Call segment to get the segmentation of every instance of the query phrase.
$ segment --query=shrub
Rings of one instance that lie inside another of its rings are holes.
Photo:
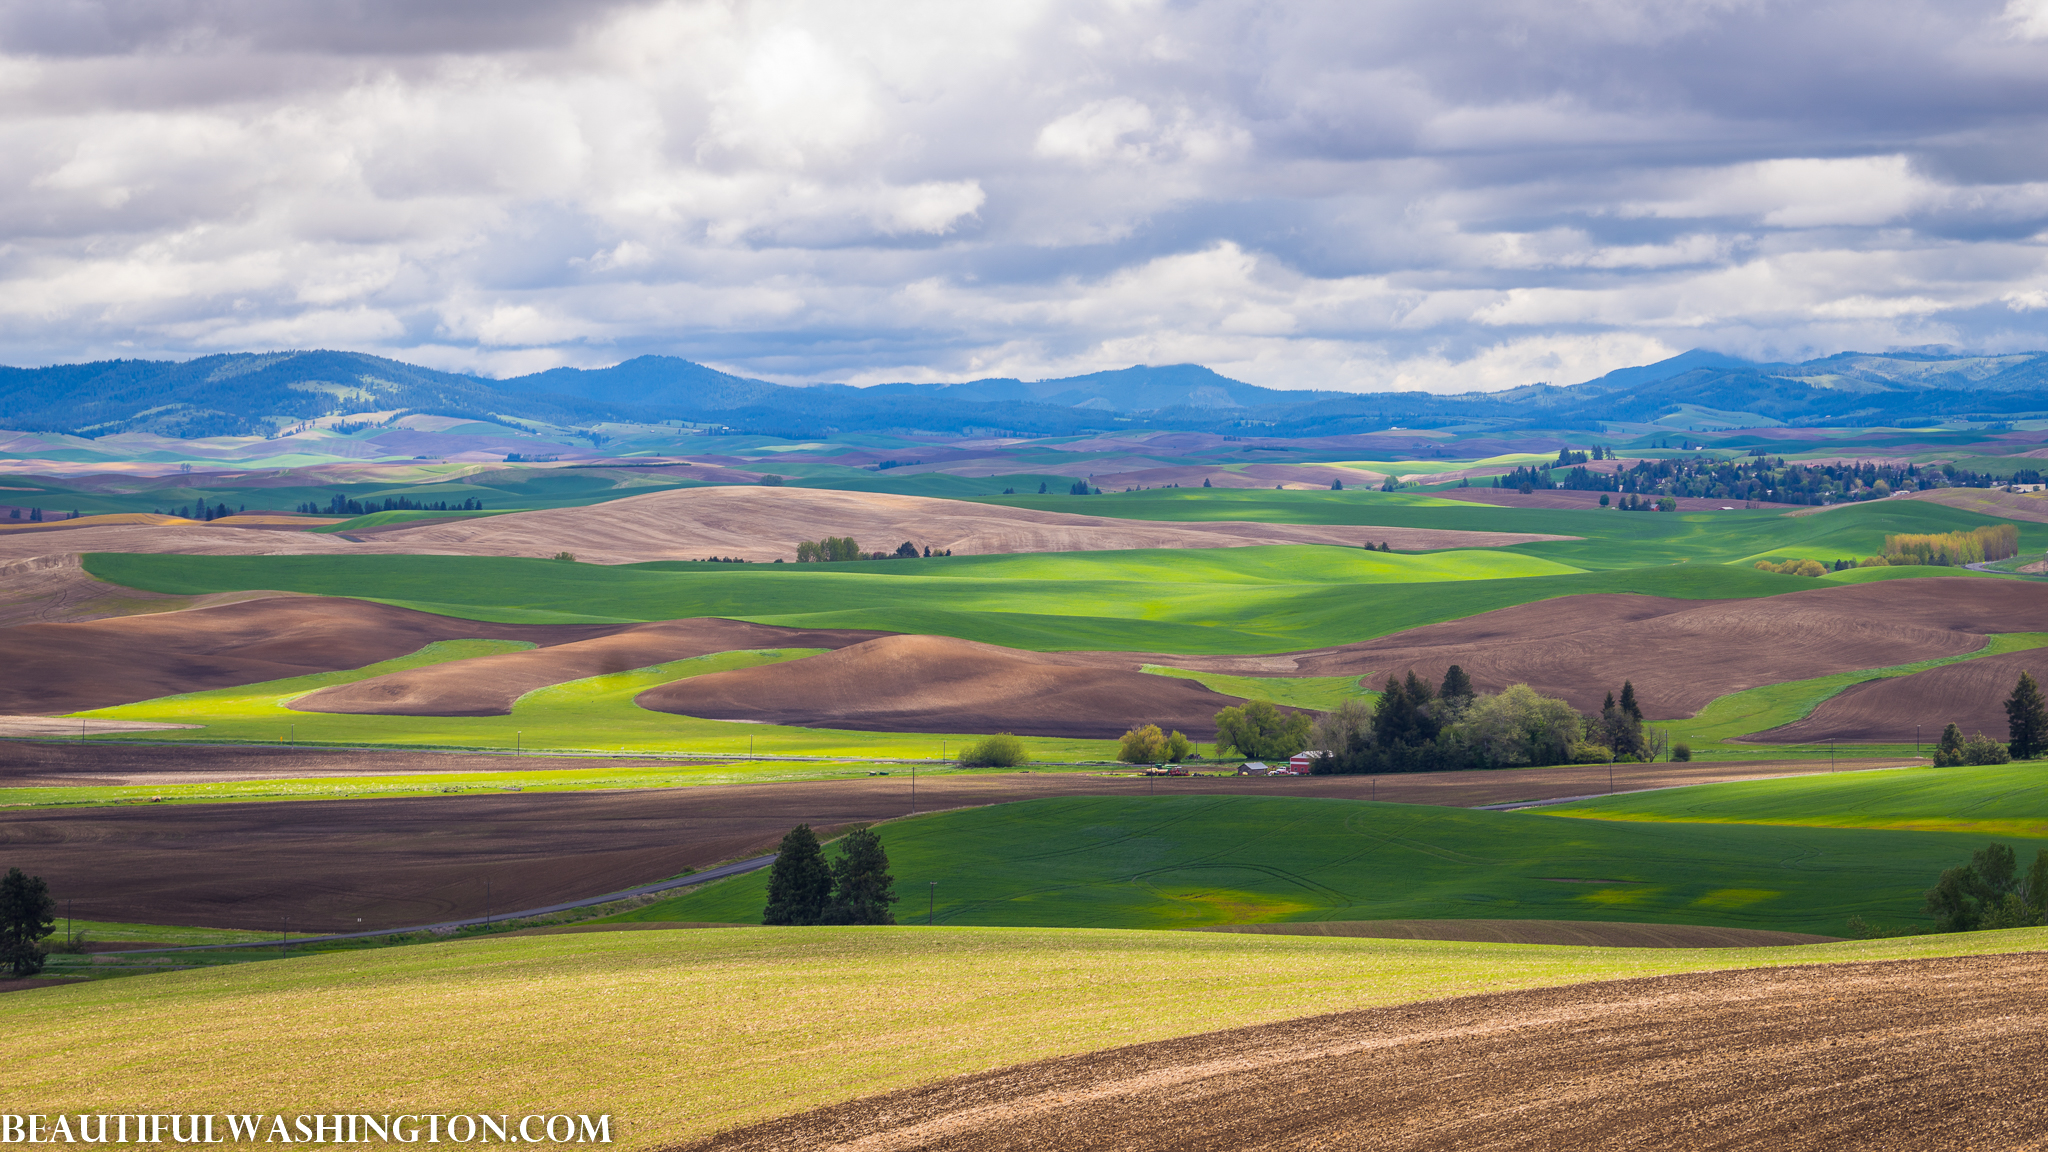
[[[989,736],[968,745],[961,751],[960,762],[963,766],[978,767],[1011,767],[1027,762],[1029,758],[1023,742],[1012,734],[1003,733]]]
[[[1889,561],[1882,556],[1874,556],[1865,558],[1860,562],[1859,567],[1878,567],[1889,566]]]
[[[1118,759],[1126,763],[1154,763],[1162,761],[1166,737],[1157,724],[1149,724],[1142,727],[1135,727],[1127,731],[1120,740]]]
[[[762,486],[783,486],[785,482],[783,476],[772,474],[767,474],[762,476],[758,483]]]
[[[1578,741],[1571,744],[1568,749],[1569,761],[1574,764],[1598,764],[1607,763],[1612,755],[1611,750],[1605,746],[1584,741]]]
[[[1673,745],[1671,752],[1671,760],[1679,762],[1689,762],[1692,758],[1692,750],[1688,743],[1681,742]]]

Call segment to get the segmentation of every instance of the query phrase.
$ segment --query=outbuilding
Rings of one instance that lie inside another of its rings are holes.
[[[1265,763],[1257,761],[1248,761],[1240,764],[1236,772],[1239,776],[1264,776],[1273,774],[1273,770]]]

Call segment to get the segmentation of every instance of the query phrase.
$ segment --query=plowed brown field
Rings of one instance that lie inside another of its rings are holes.
[[[2030,651],[1981,658],[1905,676],[1872,681],[1850,687],[1824,703],[1807,719],[1744,738],[1769,743],[1801,743],[1832,740],[1891,741],[1936,743],[1946,723],[1957,723],[1966,736],[1983,733],[2002,741],[2008,736],[2008,719],[2001,705],[2011,695],[2021,671],[2031,671],[2038,681],[2048,676],[2048,651]]]
[[[2048,1141],[2048,1114],[2039,1109],[2039,1063],[2048,1056],[2048,958],[2028,954],[1691,974],[1478,996],[1318,1017],[1058,1058],[855,1101],[732,1131],[685,1147],[698,1151],[832,1149],[850,1152],[1034,1150],[1148,1152],[1260,1149],[1839,1149],[1857,1152],[2040,1148]]]
[[[828,830],[907,814],[912,782],[900,769],[895,776],[792,783],[606,792],[431,795],[417,798],[15,809],[0,824],[0,857],[77,899],[77,915],[90,919],[266,929],[290,915],[295,932],[395,927],[485,913],[485,879],[499,911],[594,896],[768,850],[797,822]],[[1606,765],[1554,769],[1418,774],[1397,777],[1189,778],[1148,781],[1137,776],[1030,773],[923,775],[915,784],[919,811],[1066,795],[1204,794],[1313,796],[1466,806],[1589,795],[1608,791]],[[0,742],[0,784],[11,787],[69,784],[174,783],[224,779],[588,768],[591,760],[349,750]],[[1615,787],[1625,790],[1813,772],[1810,763],[1780,763],[1616,766]],[[1843,768],[1897,765],[1891,760],[1842,764]]]
[[[901,543],[971,554],[1147,548],[1203,548],[1282,544],[1335,544],[1355,547],[1384,540],[1401,550],[1459,547],[1493,547],[1562,537],[1427,529],[1219,522],[1165,523],[1003,507],[904,495],[774,487],[734,486],[673,490],[617,500],[593,507],[530,512],[450,523],[430,523],[381,533],[365,550],[544,555],[566,549],[582,559],[607,563],[731,556],[763,561],[794,558],[797,542],[831,536],[852,536],[866,549],[892,551]]]
[[[2037,493],[2009,493],[1999,489],[1949,488],[1917,492],[1899,498],[1918,499],[1985,515],[2032,522],[2048,522],[2048,495]],[[2027,455],[2038,455],[2040,449]]]
[[[480,623],[348,599],[282,597],[201,609],[73,623],[31,624],[0,630],[0,701],[8,712],[74,711],[181,693],[362,666],[404,655],[435,641],[468,638],[520,639],[539,644],[565,643],[616,631],[618,626],[541,626]]]
[[[1403,632],[1364,643],[1271,657],[1153,657],[1158,662],[1208,670],[1270,675],[1355,675],[1377,678],[1412,670],[1435,682],[1453,662],[1462,666],[1483,691],[1521,682],[1585,709],[1598,709],[1605,693],[1632,679],[1649,720],[1688,717],[1719,695],[1767,684],[1968,653],[1982,647],[1985,634],[2048,630],[2048,588],[2030,582],[1935,578],[1813,589],[1760,599],[1701,602],[1618,595],[1579,596],[1527,604]]]
[[[939,636],[889,636],[798,661],[700,676],[652,688],[635,699],[641,707],[696,717],[875,731],[951,732],[1113,738],[1133,727],[1153,722],[1203,741],[1215,738],[1215,712],[1243,701],[1214,692],[1197,682],[1105,667],[1065,655],[1028,652]]]
[[[875,631],[790,629],[728,620],[701,618],[625,627],[611,635],[385,675],[318,691],[290,704],[296,711],[396,715],[476,716],[508,714],[519,695],[548,685],[724,651],[770,648],[841,648],[886,635]]]

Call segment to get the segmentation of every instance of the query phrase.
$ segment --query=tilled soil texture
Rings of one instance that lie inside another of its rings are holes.
[[[1836,740],[1921,741],[1932,748],[1947,723],[1955,722],[1966,736],[1985,733],[2003,741],[2008,733],[2008,718],[2003,707],[2023,671],[2032,672],[2038,682],[2048,675],[2048,650],[2033,650],[1988,657],[1936,668],[1908,676],[1869,681],[1852,686],[1820,705],[1808,718],[1743,738],[1768,743],[1808,743]]]
[[[1998,489],[1948,488],[1913,493],[1900,498],[1919,499],[1985,515],[2039,523],[2048,522],[2048,496],[2040,493],[2011,493]],[[2036,449],[2026,455],[2041,456],[2044,450]]]
[[[1243,702],[1192,681],[1100,666],[1080,657],[1029,652],[940,636],[888,636],[799,661],[704,675],[651,688],[635,699],[643,708],[703,718],[875,731],[958,732],[1006,732],[1021,735],[1112,738],[1151,722],[1202,741],[1215,739],[1215,713]]]
[[[2048,631],[2048,588],[2035,583],[1950,577],[1818,588],[1751,600],[1699,601],[1616,594],[1583,595],[1525,604],[1340,647],[1269,657],[1151,657],[1157,662],[1208,670],[1259,675],[1357,675],[1373,680],[1410,671],[1436,684],[1450,664],[1460,664],[1481,690],[1494,691],[1517,682],[1593,711],[1626,680],[1632,681],[1647,719],[1667,720],[1690,716],[1720,695],[1768,684],[1965,654],[1981,648],[1988,633]],[[2011,675],[1997,697],[2011,692]]]
[[[1292,922],[1210,926],[1189,930],[1284,935],[1638,948],[1734,948],[1791,946],[1830,942],[1839,938],[1794,932],[1695,925],[1643,924],[1622,922],[1533,920],[1377,920]]]
[[[176,694],[352,668],[402,656],[435,641],[472,638],[524,640],[543,645],[585,640],[620,630],[619,626],[504,625],[458,619],[349,599],[282,597],[201,609],[82,622],[29,624],[0,630],[0,710],[23,713],[76,711]]]
[[[1304,1019],[1053,1059],[852,1102],[727,1132],[688,1149],[972,1152],[1304,1149],[1499,1150],[1602,1149],[1841,1149],[1862,1152],[2035,1148],[2048,1138],[2048,1114],[2039,1109],[2038,1064],[2048,1053],[2048,958],[2030,954],[1691,974],[1469,997]]]
[[[394,673],[318,691],[291,703],[293,710],[314,712],[430,716],[509,715],[514,702],[525,693],[548,685],[725,651],[772,648],[839,649],[889,634],[874,631],[793,629],[718,619],[701,618],[628,626],[607,636]]]
[[[502,715],[519,694],[546,684],[735,648],[838,647],[883,635],[873,631],[791,629],[714,619],[690,619],[643,625],[527,625],[478,622],[343,598],[282,596],[197,609],[81,622],[28,624],[0,630],[0,711],[20,713],[74,711],[202,690],[359,667],[408,654],[436,640],[515,639],[541,646],[534,650],[421,669],[321,691],[316,711],[435,715]]]
[[[381,533],[365,550],[547,556],[560,549],[603,564],[730,555],[753,560],[794,559],[797,542],[850,535],[867,551],[893,551],[901,544],[965,554],[1044,552],[1147,548],[1204,548],[1284,544],[1335,544],[1355,547],[1385,540],[1398,550],[1502,546],[1564,537],[1425,529],[1220,522],[1165,523],[1003,507],[915,496],[791,488],[732,486],[672,490],[622,499],[587,508],[538,511],[452,523],[432,523]]]
[[[900,767],[894,776],[772,784],[603,792],[434,795],[416,798],[16,809],[0,825],[0,860],[46,878],[59,898],[76,899],[77,915],[98,920],[268,929],[289,916],[295,932],[398,927],[482,914],[489,908],[499,912],[594,896],[767,851],[797,822],[822,832],[908,814],[913,782]],[[919,811],[1066,795],[1295,795],[1471,806],[1606,792],[1607,767],[1417,774],[1402,777],[1180,778],[1033,773],[922,776],[914,783]],[[10,785],[189,778],[364,774],[395,775],[442,770],[534,771],[536,758],[328,750],[68,745],[0,742],[0,780]],[[1614,785],[1626,789],[1796,774],[1816,770],[1809,763],[1617,766]],[[588,767],[587,759],[561,758],[558,767]]]

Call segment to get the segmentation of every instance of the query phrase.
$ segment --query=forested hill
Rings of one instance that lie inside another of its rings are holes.
[[[1789,425],[1929,425],[1951,416],[1999,420],[2048,414],[2048,353],[1973,356],[1926,350],[1880,354],[1847,353],[1797,364],[1755,363],[1701,350],[1568,387],[1540,383],[1503,392],[1450,395],[1279,390],[1239,382],[1197,365],[1144,366],[1052,380],[987,379],[955,384],[793,387],[732,375],[690,361],[650,355],[600,370],[559,369],[500,381],[447,373],[359,353],[327,351],[217,355],[184,362],[131,360],[0,370],[0,427],[95,436],[142,430],[175,437],[270,434],[308,419],[335,414],[411,412],[581,428],[604,422],[689,421],[781,436],[860,430],[1044,436],[1143,428],[1302,437],[1458,424],[1494,428],[1595,429],[1603,423],[1660,424],[1676,430]]]

